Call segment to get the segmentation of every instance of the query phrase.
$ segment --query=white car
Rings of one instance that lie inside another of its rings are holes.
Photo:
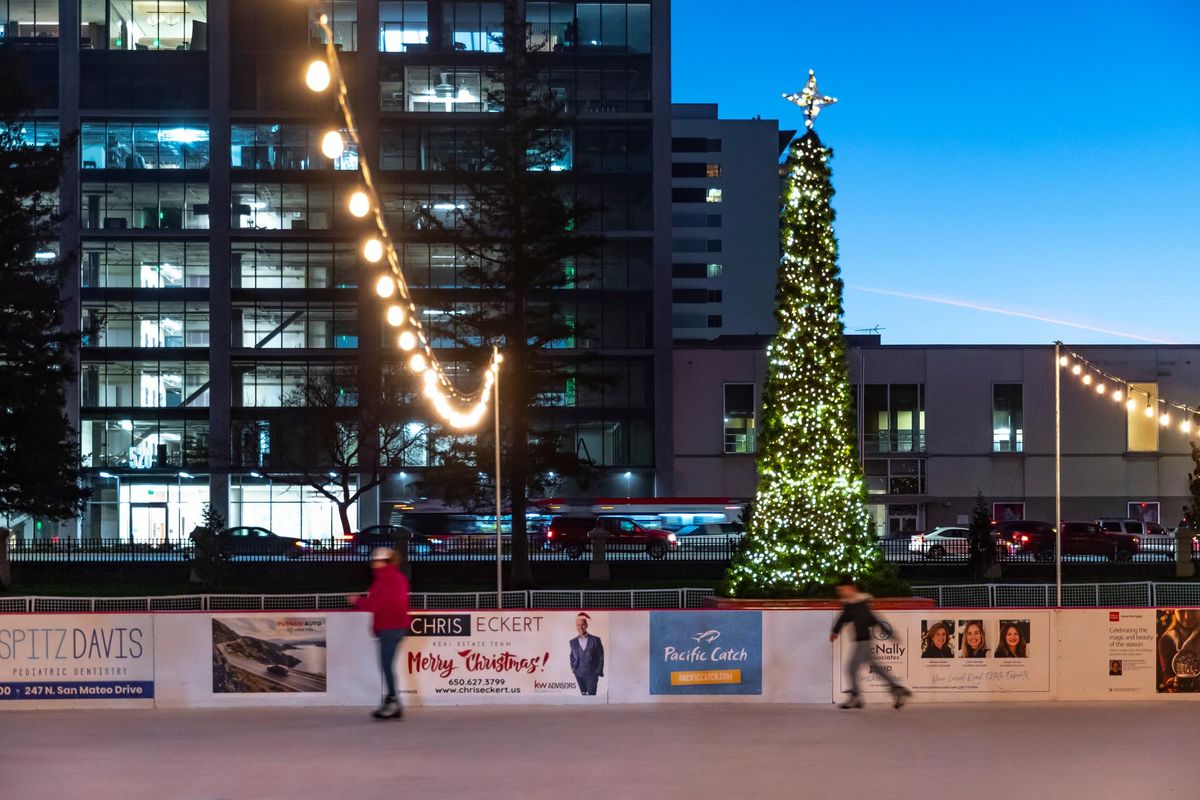
[[[929,559],[937,560],[947,557],[965,558],[969,556],[969,530],[964,527],[940,527],[928,532],[914,535],[910,539],[910,552],[920,554]]]

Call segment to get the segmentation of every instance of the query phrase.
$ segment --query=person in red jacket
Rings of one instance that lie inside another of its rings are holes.
[[[379,640],[381,668],[386,686],[386,693],[380,707],[372,715],[377,719],[401,719],[402,708],[398,700],[393,662],[398,648],[410,625],[409,604],[409,581],[400,570],[398,554],[390,548],[383,547],[374,549],[371,558],[373,581],[366,596],[350,595],[350,601],[356,610],[372,612],[373,616],[373,631]]]

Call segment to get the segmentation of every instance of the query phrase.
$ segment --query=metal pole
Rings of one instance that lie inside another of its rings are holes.
[[[1056,568],[1055,587],[1055,607],[1061,607],[1062,576],[1061,528],[1062,521],[1061,496],[1061,347],[1061,341],[1056,341],[1054,363],[1055,385],[1055,557]]]
[[[502,594],[502,572],[503,568],[501,516],[502,511],[501,476],[501,438],[500,415],[500,372],[499,365],[495,359],[496,348],[494,348],[493,364],[495,365],[494,392],[494,438],[495,460],[494,472],[495,492],[496,571],[497,599],[497,609],[503,609]]]

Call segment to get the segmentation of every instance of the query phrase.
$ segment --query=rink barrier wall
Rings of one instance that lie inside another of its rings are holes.
[[[841,697],[845,682],[843,666],[853,644],[851,627],[832,646],[827,642],[835,611],[620,610],[558,611],[510,610],[443,610],[420,613],[395,662],[406,705],[474,705],[723,702],[766,703],[826,703]],[[0,709],[371,706],[381,695],[376,645],[367,614],[345,611],[234,611],[219,613],[0,614]],[[1161,637],[1182,637],[1165,629],[1174,618],[1171,609],[937,609],[879,611],[891,635],[870,642],[880,666],[914,689],[914,702],[1105,700],[1142,700],[1178,696],[1160,691],[1163,679],[1157,657]],[[1003,626],[1013,622],[1026,642],[1023,658],[959,658],[960,639],[971,621],[980,622],[992,650]],[[582,695],[570,662],[581,613],[603,650],[603,676],[596,678],[596,695]],[[940,623],[946,627],[954,658],[924,658],[923,645]],[[887,701],[884,685],[877,675],[864,675],[862,687],[867,703]],[[1186,693],[1199,678],[1183,678],[1172,687]],[[291,667],[271,673],[266,664],[286,658]]]

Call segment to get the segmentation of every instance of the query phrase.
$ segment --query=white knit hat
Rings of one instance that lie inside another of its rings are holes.
[[[392,548],[384,547],[374,548],[371,554],[371,561],[391,561],[394,555],[394,551]]]

